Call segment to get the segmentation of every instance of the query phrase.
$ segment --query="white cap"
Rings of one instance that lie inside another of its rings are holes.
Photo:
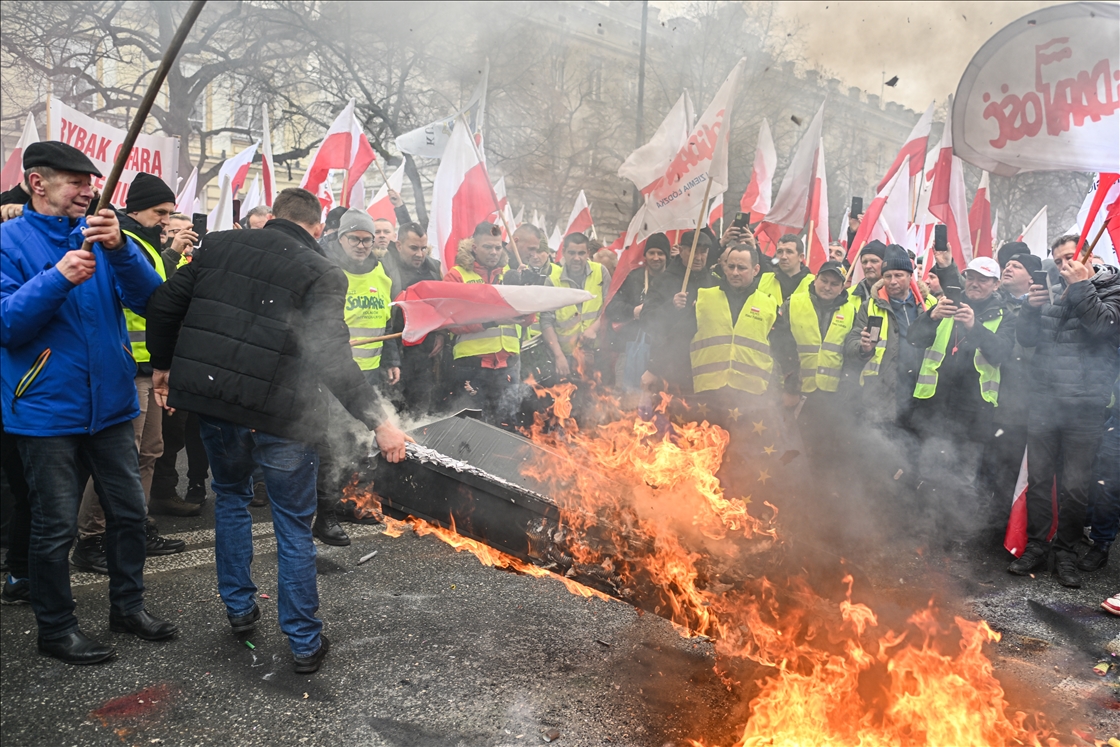
[[[1001,274],[999,264],[993,259],[989,257],[976,257],[967,266],[966,271],[973,271],[988,278],[1000,278]]]

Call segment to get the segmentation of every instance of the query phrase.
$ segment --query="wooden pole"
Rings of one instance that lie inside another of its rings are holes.
[[[341,207],[350,208],[350,196],[349,175],[350,171],[348,167],[344,172],[343,183],[343,193],[341,197]]]
[[[707,213],[708,203],[712,181],[709,172],[706,187],[693,239],[688,262],[686,268],[681,290],[682,293],[686,292],[687,284],[689,279],[697,245],[700,231]]]
[[[1105,230],[1107,225],[1107,219],[1102,224],[1096,236],[1091,243],[1087,241],[1079,259],[1080,262],[1085,262],[1092,253]]]
[[[97,211],[108,208],[111,198],[130,155],[132,149],[163,83],[186,38],[206,3],[206,0],[193,0],[169,45],[151,82],[139,106],[125,138],[118,152],[113,168],[103,186],[97,207]],[[83,242],[82,249],[88,251],[90,247],[89,242]]]
[[[403,332],[402,332],[379,336],[363,338],[357,338],[350,340],[350,347],[399,338],[403,336]]]
[[[489,180],[488,170],[486,173],[486,182],[489,189],[499,217],[509,239],[508,245],[511,249],[517,264],[516,270],[523,266],[523,263],[513,238],[513,232],[507,222],[503,211],[500,206],[495,190]],[[460,118],[463,126],[467,128],[469,134],[469,138],[479,163],[485,164],[484,160],[472,133],[470,133],[470,127],[465,115],[461,113]]]

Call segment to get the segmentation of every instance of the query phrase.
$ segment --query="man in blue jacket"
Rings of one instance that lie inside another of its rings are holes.
[[[122,305],[145,315],[148,298],[162,280],[135,243],[124,236],[111,209],[83,219],[93,197],[91,175],[101,176],[90,160],[76,148],[57,142],[40,142],[26,148],[23,164],[31,198],[21,217],[0,224],[0,388],[5,432],[16,437],[29,485],[32,516],[29,565],[31,603],[37,617],[39,652],[72,664],[92,664],[112,658],[114,649],[87,637],[80,631],[70,587],[68,553],[76,534],[78,506],[87,473],[98,483],[106,516],[111,630],[154,641],[176,635],[176,625],[152,616],[144,608],[145,505],[131,420],[140,414],[134,379],[136,367],[129,345]]]

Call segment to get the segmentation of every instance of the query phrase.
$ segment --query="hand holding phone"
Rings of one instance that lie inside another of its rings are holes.
[[[1047,271],[1043,270],[1031,272],[1032,285],[1038,285],[1045,289],[1049,287],[1049,275]]]
[[[861,352],[865,355],[870,354],[880,340],[881,329],[884,318],[877,316],[870,316],[866,327],[861,333]]]

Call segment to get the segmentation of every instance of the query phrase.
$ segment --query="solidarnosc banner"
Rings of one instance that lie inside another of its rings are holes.
[[[1031,13],[1004,28],[982,46],[969,64],[957,88],[952,113],[953,152],[964,161],[1004,177],[1031,170],[1066,170],[1114,173],[1120,163],[1120,6],[1111,3],[1082,2],[1053,6]]]
[[[102,178],[94,177],[93,186],[100,190],[110,172],[127,132],[98,121],[52,98],[49,106],[51,139],[69,144],[86,154],[103,174]],[[125,205],[128,188],[138,172],[148,173],[161,179],[175,192],[177,188],[177,169],[180,143],[178,138],[140,133],[111,200],[117,208]]]

